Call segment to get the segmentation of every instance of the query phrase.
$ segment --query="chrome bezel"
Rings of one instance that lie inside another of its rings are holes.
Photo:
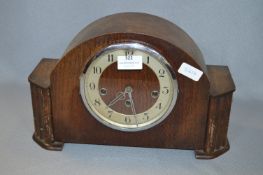
[[[113,129],[114,129],[127,132],[133,132],[145,130],[153,127],[162,122],[172,111],[176,103],[179,90],[178,89],[178,85],[175,74],[171,66],[163,56],[153,49],[145,45],[135,42],[131,42],[127,43],[120,43],[111,45],[103,49],[90,60],[80,77],[80,94],[84,103],[85,106],[92,116],[96,119],[101,123]],[[102,55],[115,50],[119,50],[120,49],[134,49],[142,51],[148,53],[155,58],[158,59],[161,64],[166,67],[172,77],[174,89],[173,93],[173,97],[169,107],[163,116],[149,124],[138,127],[131,128],[129,127],[124,127],[120,124],[113,124],[103,119],[105,117],[103,116],[97,112],[93,111],[88,102],[86,98],[85,91],[85,73],[92,61],[93,61]]]

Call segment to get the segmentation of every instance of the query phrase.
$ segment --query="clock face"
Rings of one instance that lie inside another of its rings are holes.
[[[174,73],[167,62],[164,57],[154,50],[144,45],[137,43],[122,43],[109,46],[96,55],[88,64],[85,71],[80,78],[80,90],[83,101],[88,110],[98,121],[111,128],[123,131],[138,131],[147,129],[156,125],[165,119],[174,107],[177,97],[178,88]]]

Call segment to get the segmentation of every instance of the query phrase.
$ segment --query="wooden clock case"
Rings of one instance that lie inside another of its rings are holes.
[[[73,40],[69,45],[61,59],[42,59],[33,71],[29,77],[32,99],[35,131],[32,138],[41,146],[46,149],[53,150],[62,150],[64,143],[77,143],[115,145],[142,147],[190,149],[195,151],[196,158],[203,159],[207,159],[214,158],[226,152],[229,148],[227,134],[232,97],[235,87],[229,70],[227,66],[210,65],[205,65],[201,52],[195,43],[184,31],[174,24],[168,21],[158,17],[141,13],[121,13],[102,18],[92,23],[82,30]],[[88,62],[102,49],[112,44],[134,42],[146,45],[156,50],[167,59],[176,74],[179,90],[176,104],[170,115],[161,123],[154,127],[143,131],[133,132],[126,132],[115,130],[105,126],[96,120],[88,111],[85,107],[80,95],[80,76]],[[187,63],[204,72],[203,75],[199,81],[194,81],[177,72],[180,66],[183,62]]]

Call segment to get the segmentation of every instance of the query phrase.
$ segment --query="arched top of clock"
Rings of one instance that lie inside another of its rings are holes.
[[[207,71],[203,57],[201,51],[195,43],[188,34],[184,32],[181,28],[167,20],[156,16],[143,13],[133,13],[120,13],[104,17],[95,21],[87,26],[75,36],[63,54],[65,55],[71,50],[79,45],[84,42],[97,37],[105,35],[113,34],[128,34],[128,33],[132,34],[143,35],[161,39],[177,47],[190,56],[197,65],[206,73]]]

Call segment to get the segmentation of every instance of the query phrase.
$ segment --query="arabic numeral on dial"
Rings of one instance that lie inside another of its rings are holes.
[[[112,109],[111,111],[110,109],[108,112],[108,116],[110,119],[113,113]]]
[[[160,110],[162,109],[162,103],[157,103],[159,104],[155,107]]]
[[[146,117],[142,119],[150,120],[148,119],[150,118],[148,114],[148,113],[144,113],[144,117]]]
[[[148,59],[150,59],[148,55],[147,57],[147,59],[146,63],[149,64],[150,60]]]
[[[95,107],[96,106],[100,106],[101,104],[99,99],[95,99],[94,102]]]
[[[125,51],[125,55],[128,56],[129,55],[133,55],[133,51]]]
[[[113,62],[114,59],[112,58],[114,57],[113,54],[108,54],[108,62]]]
[[[125,116],[124,120],[126,124],[132,123],[131,122],[131,121],[130,117],[126,116]]]
[[[163,87],[162,94],[166,95],[167,94],[169,93],[169,88],[167,87]]]
[[[89,85],[90,90],[95,90],[96,86],[95,83],[91,82]]]
[[[126,58],[126,60],[132,60],[133,52],[134,51],[127,51],[125,52]]]
[[[102,70],[101,67],[97,66],[98,67],[93,67],[93,73],[96,74],[101,74]]]
[[[166,73],[167,72],[163,69],[160,69],[158,73],[159,73],[159,77],[164,77]]]

